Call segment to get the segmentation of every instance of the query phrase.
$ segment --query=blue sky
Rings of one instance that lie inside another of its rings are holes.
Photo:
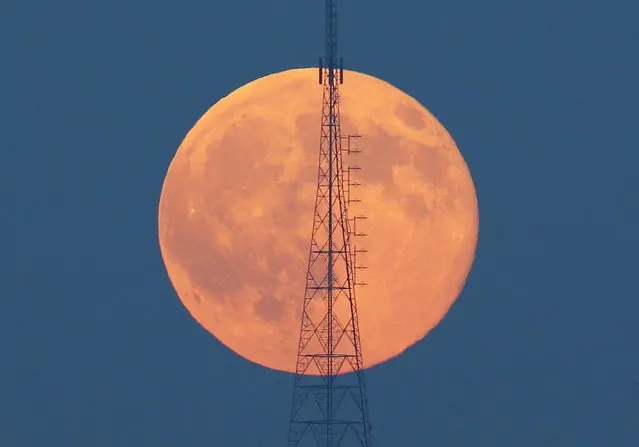
[[[177,299],[165,273],[157,242],[157,203],[166,168],[185,133],[211,104],[241,85],[269,73],[316,64],[323,49],[323,2],[272,0],[57,2],[4,0],[0,6],[0,203],[4,206],[0,223],[0,446],[223,446],[284,445],[292,387],[291,377],[253,365],[227,350],[193,321]],[[475,265],[463,294],[446,318],[429,337],[398,358],[367,372],[370,406],[376,445],[635,447],[639,442],[639,304],[636,284],[639,218],[636,131],[639,114],[639,3],[634,1],[432,2],[341,1],[341,51],[347,67],[382,78],[415,97],[439,118],[456,140],[474,176],[480,208],[480,240]]]

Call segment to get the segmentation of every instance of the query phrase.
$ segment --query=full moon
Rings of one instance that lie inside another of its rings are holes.
[[[321,116],[322,86],[318,84],[317,68],[289,70],[263,77],[237,89],[211,107],[188,132],[170,164],[161,192],[158,221],[160,250],[170,279],[185,308],[203,327],[240,356],[270,369],[295,372],[317,181]],[[443,318],[461,292],[474,259],[478,235],[478,211],[476,195],[470,172],[453,139],[439,121],[413,98],[388,83],[363,73],[345,71],[340,100],[342,135],[361,134],[356,146],[362,153],[348,156],[344,163],[356,164],[362,169],[353,173],[362,185],[351,193],[362,201],[351,206],[350,213],[368,216],[360,227],[368,236],[356,244],[367,251],[357,278],[368,285],[357,288],[357,303],[364,364],[368,367],[387,361],[425,337]]]

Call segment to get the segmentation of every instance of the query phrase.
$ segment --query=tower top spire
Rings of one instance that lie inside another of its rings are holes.
[[[337,0],[325,0],[325,55],[328,68],[334,68],[336,60],[337,54]]]
[[[319,59],[319,83],[323,85],[323,80],[324,70],[326,70],[330,86],[334,86],[334,80],[337,75],[337,71],[339,68],[339,76],[340,84],[343,83],[343,59],[337,57],[338,47],[338,27],[337,0],[325,0],[325,56]]]

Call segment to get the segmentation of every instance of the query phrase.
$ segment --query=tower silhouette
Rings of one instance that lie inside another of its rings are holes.
[[[351,196],[351,190],[361,185],[353,179],[357,166],[344,167],[344,159],[361,152],[351,146],[360,135],[342,136],[340,124],[340,102],[339,85],[344,82],[343,59],[337,57],[337,0],[325,0],[325,57],[319,59],[319,82],[323,87],[321,131],[317,189],[299,342],[287,447],[303,447],[313,445],[320,447],[357,446],[370,447],[371,439],[357,309],[355,297],[355,285],[365,285],[356,281],[356,271],[367,267],[356,265],[357,255],[366,251],[356,249],[355,238],[366,235],[356,231],[356,225],[364,216],[349,216],[350,205],[359,201]]]

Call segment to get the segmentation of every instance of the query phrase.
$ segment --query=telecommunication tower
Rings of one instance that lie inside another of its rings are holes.
[[[325,0],[325,57],[319,59],[319,82],[323,87],[323,93],[318,181],[299,342],[287,447],[303,447],[313,445],[320,447],[356,446],[371,447],[371,426],[369,420],[355,291],[355,286],[364,285],[356,279],[356,272],[366,266],[357,265],[357,255],[366,251],[356,248],[355,238],[366,236],[356,228],[364,216],[349,216],[350,205],[359,201],[350,193],[361,184],[353,179],[359,167],[355,166],[344,167],[344,158],[360,153],[353,145],[359,135],[342,136],[340,125],[340,102],[339,85],[344,82],[343,59],[337,57],[337,0]]]

